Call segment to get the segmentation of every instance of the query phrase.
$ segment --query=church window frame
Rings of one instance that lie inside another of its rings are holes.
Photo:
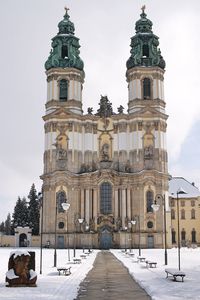
[[[153,191],[149,190],[146,192],[146,205],[147,213],[151,213],[153,212],[152,203],[153,205],[154,195]]]
[[[176,232],[173,228],[171,232],[172,236],[172,244],[176,244]]]
[[[195,209],[191,209],[191,219],[195,219],[196,218],[195,213]]]
[[[60,229],[64,229],[65,223],[62,221],[61,220],[58,224],[58,228]]]
[[[181,219],[185,219],[185,210],[183,208],[181,211]]]
[[[196,243],[196,231],[194,227],[191,232],[191,239],[192,243]]]
[[[143,98],[144,100],[148,100],[151,99],[152,95],[152,82],[151,78],[147,77],[144,77],[142,80],[142,92]]]
[[[63,206],[62,208],[62,203],[66,203],[67,201],[66,195],[65,191],[61,190],[57,192],[56,195],[56,204],[58,213],[63,213],[64,211]]]
[[[104,215],[108,215],[112,213],[112,189],[113,191],[112,185],[111,183],[106,181],[107,182],[103,182],[100,186],[100,213]]]
[[[175,210],[173,209],[171,209],[171,219],[173,219],[174,221],[175,217]]]
[[[61,80],[60,78],[59,85],[59,100],[60,102],[64,102],[68,100],[68,93],[69,83],[67,79],[62,78]]]
[[[181,241],[186,241],[186,232],[184,228],[183,228],[181,232]]]

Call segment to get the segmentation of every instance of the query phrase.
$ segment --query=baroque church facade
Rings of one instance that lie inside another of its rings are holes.
[[[45,65],[47,80],[47,91],[46,112],[43,118],[45,133],[44,169],[42,177],[43,183],[43,219],[42,223],[43,243],[62,248],[67,247],[92,247],[104,249],[114,247],[120,248],[125,247],[164,247],[164,210],[160,209],[155,213],[151,207],[157,194],[161,194],[166,199],[167,237],[167,245],[171,246],[170,214],[168,204],[168,183],[169,179],[166,142],[167,116],[165,112],[164,85],[165,62],[158,47],[159,39],[152,31],[152,22],[148,19],[144,9],[135,25],[135,34],[131,39],[131,54],[127,62],[126,78],[128,85],[128,111],[124,113],[124,108],[120,106],[117,112],[113,111],[112,105],[107,96],[101,96],[97,113],[90,107],[85,115],[82,109],[82,93],[85,75],[83,62],[80,57],[80,50],[79,40],[75,35],[75,29],[66,8],[64,18],[58,25],[59,32],[52,40],[52,48]],[[67,211],[63,209],[62,203],[69,203]]]

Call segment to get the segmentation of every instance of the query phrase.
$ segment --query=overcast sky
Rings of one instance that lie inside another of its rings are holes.
[[[84,62],[84,68],[86,76],[83,93],[84,111],[91,105],[96,109],[101,95],[106,95],[113,104],[114,110],[121,104],[127,109],[127,103],[128,95],[125,75],[126,69],[126,62],[130,55],[130,39],[135,33],[135,22],[139,19],[142,5],[145,3],[147,16],[152,20],[154,33],[160,38],[160,46],[162,54],[166,62],[165,88],[166,111],[169,116],[167,133],[169,160],[169,173],[174,176],[182,176],[200,187],[200,90],[200,43],[199,39],[200,17],[200,0],[194,0],[171,1],[165,0],[70,0],[0,0],[0,31],[1,45],[0,50],[1,64],[0,80],[1,86],[0,98],[1,108],[0,126],[1,131],[0,166],[0,221],[5,220],[8,212],[12,213],[18,196],[27,196],[32,183],[36,184],[37,192],[41,187],[41,182],[39,178],[43,171],[44,134],[42,117],[44,113],[46,97],[46,80],[44,64],[48,57],[51,47],[51,39],[58,33],[57,24],[64,16],[64,6],[68,6],[71,21],[75,23],[75,34],[80,40],[80,55]]]

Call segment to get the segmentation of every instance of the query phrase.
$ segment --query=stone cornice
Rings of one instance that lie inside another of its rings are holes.
[[[79,70],[74,68],[52,68],[47,71],[46,72],[47,77],[47,81],[49,81],[53,79],[57,80],[60,77],[66,76],[67,77],[71,80],[76,80],[82,83],[84,83],[84,78],[85,76],[84,71]]]
[[[135,67],[130,69],[126,72],[126,74],[127,82],[131,82],[129,81],[136,79],[140,79],[145,76],[149,76],[153,78],[154,79],[159,79],[163,81],[164,79],[164,70],[158,67]]]

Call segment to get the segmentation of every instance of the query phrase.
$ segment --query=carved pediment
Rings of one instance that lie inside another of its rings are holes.
[[[59,107],[61,108],[56,109],[52,112],[44,116],[43,115],[43,120],[45,121],[53,118],[64,119],[65,119],[73,115],[74,115],[74,114],[70,112],[63,107]]]

